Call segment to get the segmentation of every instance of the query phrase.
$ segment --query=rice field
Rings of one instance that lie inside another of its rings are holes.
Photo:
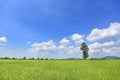
[[[120,60],[0,60],[0,80],[120,80]]]

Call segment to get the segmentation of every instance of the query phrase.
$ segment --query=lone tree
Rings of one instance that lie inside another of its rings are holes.
[[[23,57],[23,60],[26,60],[26,57]]]
[[[82,49],[83,53],[83,59],[87,59],[89,55],[88,54],[89,49],[85,42],[83,42],[80,48],[81,51]]]

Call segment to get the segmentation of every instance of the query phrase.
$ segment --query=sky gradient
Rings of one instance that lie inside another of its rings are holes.
[[[24,57],[24,56],[28,57],[59,58],[82,58],[82,53],[79,48],[82,42],[86,42],[90,49],[89,54],[90,58],[94,57],[115,56],[120,56],[120,24],[120,4],[119,6],[120,1],[118,0],[104,0],[106,1],[98,0],[45,0],[1,0],[0,3],[0,57],[6,57],[4,56],[13,57]]]

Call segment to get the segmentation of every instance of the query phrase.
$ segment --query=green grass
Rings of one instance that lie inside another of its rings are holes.
[[[0,80],[120,80],[120,60],[0,60]]]

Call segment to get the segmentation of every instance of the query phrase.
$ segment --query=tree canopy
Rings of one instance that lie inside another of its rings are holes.
[[[88,54],[89,49],[86,43],[84,41],[81,45],[80,50],[84,51],[83,52],[83,58],[86,59],[87,59],[89,55]]]

